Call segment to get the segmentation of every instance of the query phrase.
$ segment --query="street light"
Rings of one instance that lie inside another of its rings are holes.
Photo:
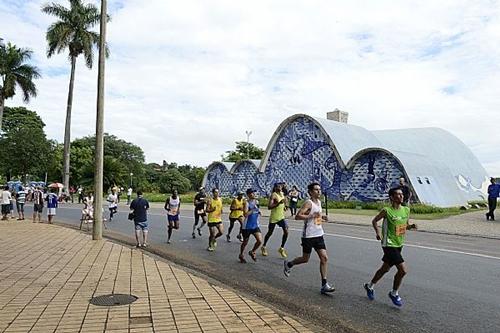
[[[249,144],[249,138],[252,133],[252,131],[245,130],[247,131],[245,131],[247,138],[247,159],[249,159],[249,153],[250,149]]]
[[[132,189],[132,180],[133,174],[134,173],[130,172],[130,186]]]

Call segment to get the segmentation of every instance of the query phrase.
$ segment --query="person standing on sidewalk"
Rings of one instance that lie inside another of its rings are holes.
[[[82,186],[80,185],[77,190],[78,198],[78,202],[79,204],[83,202],[84,198],[84,195]]]
[[[207,222],[206,207],[207,198],[204,187],[200,187],[198,192],[195,196],[193,201],[194,207],[194,221],[192,233],[192,239],[196,238],[195,233],[195,228],[198,232],[199,236],[202,236],[202,232],[201,230]],[[202,223],[198,228],[196,228],[198,224],[201,217]]]
[[[497,198],[499,197],[500,191],[500,184],[496,184],[495,178],[490,178],[491,183],[488,187],[488,206],[489,210],[486,214],[487,221],[488,220],[495,221],[495,219],[494,212],[497,206]]]
[[[130,186],[127,191],[127,205],[129,205],[131,200],[132,193],[132,189]]]
[[[21,186],[16,194],[16,206],[18,214],[18,220],[23,220],[25,219],[24,214],[24,206],[26,199],[26,193],[23,187]]]
[[[135,230],[135,235],[137,244],[136,245],[137,248],[143,247],[147,247],[148,228],[147,215],[147,211],[149,208],[149,202],[142,197],[142,191],[138,189],[137,194],[137,198],[132,201],[130,205],[130,210],[132,211]],[[141,230],[142,231],[142,239],[141,237]],[[143,240],[141,244],[141,239]]]
[[[4,186],[4,188],[2,192],[2,200],[1,204],[2,220],[6,220],[8,219],[8,215],[10,211],[11,198],[11,194],[8,186]]]
[[[48,224],[52,224],[54,216],[56,215],[56,211],[58,206],[58,197],[56,193],[53,193],[57,190],[53,189],[51,190],[50,190],[46,197],[47,205],[47,210]]]
[[[179,221],[180,207],[181,201],[177,191],[178,190],[174,190],[171,196],[166,200],[164,208],[167,212],[167,219],[168,227],[167,225],[168,233],[167,244],[170,244],[170,241],[172,234],[173,229],[179,230]]]
[[[259,220],[261,214],[258,203],[256,199],[255,193],[256,191],[252,189],[248,189],[246,192],[248,199],[245,203],[244,212],[245,217],[242,224],[242,233],[243,239],[241,244],[240,249],[239,259],[241,263],[246,263],[246,259],[244,258],[244,254],[245,248],[249,241],[250,235],[252,235],[255,237],[256,241],[251,251],[248,253],[253,260],[256,261],[256,253],[259,247],[262,243],[262,237]]]
[[[304,221],[302,236],[302,256],[296,258],[291,261],[284,261],[284,275],[289,277],[292,267],[308,262],[313,248],[316,252],[320,260],[321,288],[320,291],[323,294],[334,292],[335,288],[329,285],[327,281],[328,256],[323,236],[324,232],[322,227],[322,223],[327,221],[327,217],[322,214],[321,198],[321,188],[319,183],[315,182],[308,185],[308,191],[310,199],[306,200],[295,217],[295,219]]]
[[[401,190],[403,194],[403,200],[402,205],[404,206],[408,206],[411,200],[412,196],[412,195],[411,191],[409,187],[406,183],[406,181],[404,177],[400,177],[399,182],[400,184],[398,188],[401,189]]]
[[[245,203],[245,199],[243,197],[243,192],[239,191],[238,190],[237,197],[232,200],[230,207],[230,211],[231,211],[229,216],[230,224],[228,232],[226,236],[228,242],[231,242],[230,235],[233,229],[235,222],[238,221],[239,227],[237,238],[238,240],[242,241],[242,226],[244,218],[244,214],[243,211]]]
[[[223,235],[223,230],[224,232],[222,221],[223,205],[222,200],[219,196],[219,191],[216,187],[212,191],[212,197],[209,201],[207,205],[208,220],[209,236],[209,245],[207,250],[213,252],[217,246],[217,238]]]
[[[111,189],[111,193],[109,194],[107,198],[109,213],[109,221],[111,222],[113,218],[113,216],[117,213],[118,201],[118,197],[114,189]]]
[[[408,271],[403,258],[401,254],[405,239],[406,230],[416,229],[416,225],[409,223],[410,208],[402,205],[404,200],[404,194],[400,188],[393,188],[389,190],[389,197],[391,201],[391,206],[383,208],[377,216],[372,220],[372,224],[375,231],[377,240],[381,240],[383,252],[382,265],[377,271],[370,282],[363,285],[368,297],[371,301],[375,298],[374,289],[374,285],[390,270],[392,266],[396,266],[397,271],[394,277],[393,287],[388,295],[394,305],[399,307],[403,305],[403,301],[398,292],[400,286],[404,277]],[[383,218],[382,231],[382,235],[377,224]]]
[[[33,196],[33,201],[34,205],[33,212],[33,223],[36,223],[37,219],[39,224],[41,221],[41,215],[43,212],[44,203],[43,192],[42,192],[40,187],[38,186],[34,189]]]
[[[287,252],[284,247],[286,243],[288,236],[288,225],[285,219],[286,200],[284,195],[281,190],[281,183],[275,183],[273,187],[273,192],[269,200],[268,209],[272,210],[271,211],[270,220],[268,227],[268,231],[265,236],[263,245],[261,249],[262,256],[267,256],[268,254],[266,246],[268,241],[273,233],[276,226],[277,225],[282,228],[283,232],[282,239],[280,247],[278,251],[282,258],[287,258]]]
[[[288,193],[290,205],[290,209],[291,217],[294,217],[297,213],[297,206],[299,199],[299,193],[297,188],[295,185],[291,188],[293,189]]]

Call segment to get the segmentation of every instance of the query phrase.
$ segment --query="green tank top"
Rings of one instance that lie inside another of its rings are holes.
[[[275,208],[271,209],[270,219],[270,223],[276,223],[280,221],[285,219],[285,206],[284,201],[277,206]],[[284,195],[280,193],[280,194],[274,192],[271,196],[276,196],[278,202],[284,199]]]
[[[394,209],[393,207],[387,207],[383,208],[386,213],[382,226],[382,247],[402,247],[404,243],[405,239],[406,228],[409,218],[410,208],[406,206],[402,206],[398,209]]]

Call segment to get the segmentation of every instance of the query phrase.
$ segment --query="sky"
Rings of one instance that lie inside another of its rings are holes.
[[[140,146],[145,152],[147,162],[169,162],[207,166],[235,147],[235,141],[247,141],[246,131],[252,131],[250,141],[264,149],[274,132],[284,119],[298,112],[321,118],[336,108],[349,112],[349,122],[371,130],[418,127],[440,127],[454,134],[472,150],[490,175],[500,175],[500,1],[443,0],[439,1],[386,1],[254,0],[250,1],[218,0],[108,0],[108,11],[112,18],[108,26],[107,39],[111,52],[106,64],[105,131]],[[0,0],[0,37],[21,47],[33,49],[33,63],[41,70],[43,77],[36,81],[38,96],[25,106],[37,112],[45,122],[48,137],[63,142],[70,65],[66,52],[47,59],[45,35],[47,28],[56,19],[40,12],[44,0]],[[72,112],[72,139],[95,133],[97,62],[90,71],[82,59],[78,59]],[[7,106],[23,105],[20,95],[6,101]],[[68,6],[68,0],[54,1]]]

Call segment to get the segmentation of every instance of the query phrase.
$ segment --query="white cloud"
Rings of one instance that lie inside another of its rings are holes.
[[[498,1],[320,1],[220,1],[110,0],[112,20],[108,27],[108,39],[112,52],[106,68],[106,131],[135,143],[144,149],[148,161],[168,161],[206,165],[234,146],[234,141],[246,139],[245,130],[252,129],[251,141],[264,147],[281,121],[290,114],[302,112],[321,117],[336,107],[350,111],[350,122],[371,129],[438,126],[456,135],[468,145],[491,174],[500,175],[500,139],[498,133],[500,94],[500,44],[500,7]],[[40,93],[29,107],[38,111],[46,122],[48,135],[61,141],[63,134],[69,65],[65,54],[46,60],[44,33],[52,19],[38,10],[44,1],[35,0],[19,2],[0,0],[0,29],[5,39],[34,49],[36,63],[44,71],[44,78],[37,82]],[[73,138],[95,132],[96,70],[88,71],[80,59],[77,70],[73,112]],[[20,104],[17,97],[6,105]]]

